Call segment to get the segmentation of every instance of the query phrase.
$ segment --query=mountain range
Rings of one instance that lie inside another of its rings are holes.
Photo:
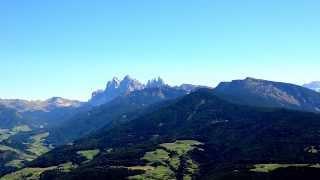
[[[76,114],[82,111],[86,111],[94,107],[106,104],[106,103],[110,102],[119,97],[126,96],[132,92],[147,89],[152,89],[171,88],[177,90],[188,92],[188,93],[196,89],[202,87],[200,86],[188,85],[184,84],[180,86],[171,87],[165,83],[160,77],[155,79],[149,80],[146,85],[141,83],[137,80],[127,75],[121,80],[115,77],[107,83],[105,90],[98,90],[92,93],[91,99],[87,102],[83,102],[75,100],[71,100],[59,97],[53,97],[43,101],[39,100],[35,101],[31,101],[19,99],[0,99],[0,105],[8,109],[11,109],[17,112],[18,115],[24,117],[24,124],[37,128],[56,126],[60,124],[65,120],[70,118]]]
[[[15,109],[16,110],[20,112],[33,111],[43,111],[47,112],[57,108],[75,107],[80,107],[83,103],[79,101],[74,100],[70,100],[59,97],[53,97],[43,101],[31,101],[16,99],[0,99],[0,104],[9,108]]]
[[[148,81],[147,84],[144,84],[133,78],[132,78],[128,75],[121,80],[118,79],[120,78],[115,77],[110,81],[107,84],[105,89],[103,90],[98,90],[92,93],[92,96],[88,103],[93,106],[98,106],[106,103],[111,101],[117,97],[122,96],[128,95],[132,92],[147,89],[157,88],[170,87],[169,85],[168,85],[159,77]],[[180,86],[171,87],[179,90],[183,90],[189,92],[201,87],[202,86],[197,86],[189,84],[183,84]]]
[[[44,101],[0,100],[0,176],[5,175],[2,179],[22,179],[27,177],[31,179],[176,179],[215,179],[219,180],[240,179],[280,179],[287,178],[294,179],[301,176],[305,178],[314,174],[320,175],[317,165],[320,159],[320,151],[318,131],[320,127],[320,94],[305,87],[292,84],[251,78],[220,83],[216,88],[186,84],[171,87],[160,78],[153,79],[144,84],[126,75],[122,80],[115,78],[108,82],[105,89],[94,92],[88,103],[58,98],[51,98]]]
[[[169,179],[179,179],[179,177],[204,179],[221,179],[237,170],[239,175],[249,173],[251,169],[260,164],[305,164],[316,165],[320,158],[319,153],[312,153],[318,151],[319,136],[317,132],[320,127],[320,116],[316,114],[280,109],[259,108],[233,104],[218,97],[210,90],[202,89],[181,98],[168,104],[149,114],[145,114],[123,124],[114,126],[106,131],[97,132],[76,141],[71,145],[59,147],[33,161],[29,166],[45,168],[59,166],[66,163],[73,164],[75,168],[70,172],[65,173],[55,170],[47,171],[42,175],[47,179],[87,179],[91,178],[100,179],[106,178],[111,179]],[[97,152],[90,161],[82,156],[80,152]],[[252,172],[253,177],[260,175]]]
[[[6,157],[0,158],[0,175],[20,166],[33,159],[40,154],[44,153],[56,146],[69,143],[78,138],[82,137],[100,129],[101,128],[108,125],[119,124],[134,118],[143,113],[151,112],[152,110],[162,106],[161,102],[177,98],[184,95],[197,88],[199,86],[188,85],[187,87],[183,86],[186,90],[179,87],[171,87],[165,84],[161,78],[151,80],[145,85],[138,86],[138,81],[126,76],[123,80],[119,81],[115,78],[107,83],[107,89],[100,95],[95,95],[87,102],[74,101],[61,98],[53,98],[43,101],[9,100],[3,100],[1,109],[3,113],[0,114],[0,152],[7,153]],[[41,153],[34,154],[29,151],[35,145],[39,147]],[[42,138],[36,141],[32,138],[39,136]],[[96,102],[103,102],[103,104],[95,103]]]
[[[222,97],[224,97],[231,102],[236,103],[255,106],[266,107],[275,107],[292,109],[306,111],[316,112],[320,112],[320,94],[316,92],[303,87],[297,85],[279,82],[275,82],[251,78],[247,78],[243,80],[235,80],[231,82],[223,82],[218,85],[215,89],[215,93]]]

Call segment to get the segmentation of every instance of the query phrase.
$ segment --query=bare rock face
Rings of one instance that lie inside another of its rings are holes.
[[[168,86],[160,77],[153,79],[148,81],[147,85],[145,86],[148,88],[159,88],[163,87]]]
[[[110,81],[107,84],[105,90],[99,90],[93,93],[92,92],[92,97],[89,103],[94,106],[98,106],[106,103],[109,102],[117,97],[129,94],[129,93],[137,90],[141,90],[145,88],[143,84],[127,75],[128,76],[125,76],[123,80],[119,80],[116,76]]]

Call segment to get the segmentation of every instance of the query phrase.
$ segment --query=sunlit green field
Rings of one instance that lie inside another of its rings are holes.
[[[39,156],[49,151],[48,145],[47,147],[43,142],[45,139],[45,138],[49,136],[49,133],[47,132],[45,133],[43,133],[35,135],[31,137],[30,136],[31,143],[28,144],[28,148],[27,151],[34,155]]]
[[[89,150],[79,151],[76,153],[86,158],[86,161],[82,163],[90,162],[88,161],[90,161],[101,152],[100,151],[99,149],[95,149],[93,150]]]
[[[10,138],[14,136],[20,134],[18,133],[32,132],[32,130],[29,126],[25,125],[20,125],[10,129],[0,129],[0,150],[2,151],[9,152],[14,155],[15,155],[16,158],[14,158],[4,163],[5,166],[9,167],[22,168],[25,162],[33,160],[39,156],[49,151],[50,149],[48,145],[44,144],[45,137],[46,138],[49,134],[48,132],[36,134],[32,136],[28,137],[30,138],[25,141],[27,142],[21,142],[21,143],[28,148],[24,149],[19,149],[12,145],[11,147],[10,142],[11,142]],[[6,143],[2,142],[6,141]]]
[[[5,140],[6,140],[10,137],[21,132],[27,132],[32,131],[30,127],[26,125],[22,125],[18,126],[13,127],[15,128],[9,129],[0,129],[0,143]]]
[[[42,173],[47,170],[51,170],[57,168],[55,167],[50,167],[48,168],[25,168],[19,171],[17,171],[13,173],[6,175],[1,178],[0,179],[3,180],[36,180],[40,178],[41,173]]]
[[[176,179],[177,173],[179,169],[184,169],[183,177],[185,180],[192,179],[192,176],[198,171],[198,167],[197,163],[190,158],[189,153],[197,147],[197,145],[201,145],[201,143],[197,141],[189,140],[180,140],[182,141],[177,141],[173,143],[165,143],[160,145],[159,148],[154,151],[148,152],[141,158],[147,162],[145,169],[140,167],[141,170],[145,170],[144,174],[130,177],[129,179],[136,180],[144,180],[148,179],[159,180],[172,180]]]
[[[320,168],[320,165],[318,164],[257,164],[253,166],[255,167],[249,170],[253,172],[259,172],[266,173],[271,172],[275,170],[280,168],[297,167],[307,167]]]
[[[61,164],[57,166],[55,166],[44,168],[25,168],[10,174],[3,176],[0,180],[37,180],[39,179],[41,174],[45,171],[52,170],[58,170],[61,172],[69,172],[78,166],[70,162],[66,162],[68,163]]]

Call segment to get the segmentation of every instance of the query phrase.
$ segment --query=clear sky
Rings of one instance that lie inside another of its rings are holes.
[[[320,80],[320,0],[270,0],[266,1],[250,0],[111,0],[2,0],[0,4],[0,98],[44,99],[54,96],[85,100],[89,98],[92,91],[105,87],[106,81],[115,76],[123,77],[126,73],[144,82],[148,79],[160,76],[170,84],[190,83],[215,86],[218,82],[244,78],[248,76],[253,77],[301,84],[314,80]]]

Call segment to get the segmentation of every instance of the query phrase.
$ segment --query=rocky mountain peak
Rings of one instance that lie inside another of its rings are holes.
[[[127,81],[134,80],[133,77],[132,79],[130,75],[126,75],[123,79],[123,81]]]
[[[106,88],[107,89],[114,89],[118,88],[120,84],[120,80],[116,77],[115,76],[112,80],[107,83]]]
[[[153,79],[148,81],[146,87],[149,88],[159,88],[167,86],[162,78],[158,77],[159,78],[155,78]]]
[[[144,89],[144,85],[137,80],[132,78],[128,75],[126,76],[125,76],[123,80],[120,83],[119,89],[122,93],[127,94],[125,93],[129,93],[133,91],[140,90]]]
[[[128,75],[127,75],[121,80],[120,80],[116,77],[115,77],[110,81],[108,82],[106,87],[105,90],[101,90],[95,91],[92,95],[92,97],[89,103],[94,106],[98,106],[108,102],[116,98],[117,97],[125,95],[137,90],[141,90],[144,89],[144,85],[137,80],[132,78]]]

